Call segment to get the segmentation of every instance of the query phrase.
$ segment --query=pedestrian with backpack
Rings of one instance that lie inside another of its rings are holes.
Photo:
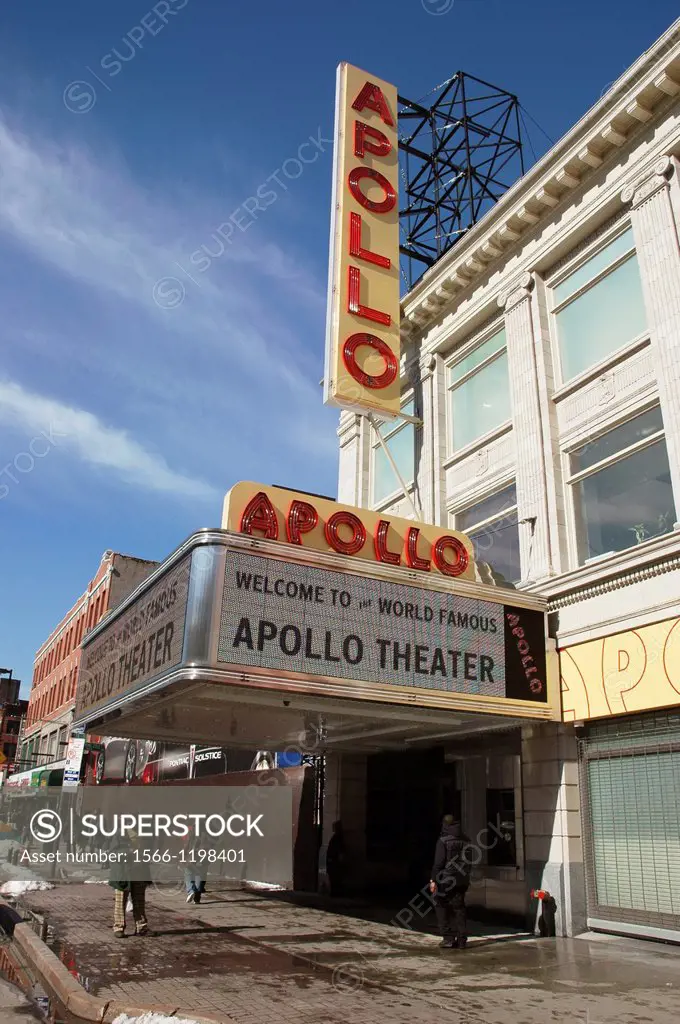
[[[445,815],[442,822],[441,833],[436,845],[434,859],[429,887],[432,894],[438,924],[442,937],[441,947],[451,949],[455,948],[464,949],[467,943],[467,921],[465,903],[465,896],[470,885],[471,865],[464,855],[470,841],[462,831],[461,824],[451,815]]]

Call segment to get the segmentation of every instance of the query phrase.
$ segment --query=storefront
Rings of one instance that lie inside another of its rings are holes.
[[[565,716],[579,723],[580,776],[589,927],[596,929],[680,941],[680,618],[650,624],[566,648],[560,652]]]
[[[14,791],[31,791],[49,786],[61,786],[63,781],[63,775],[66,764],[65,759],[57,762],[10,776],[4,783],[6,789]]]

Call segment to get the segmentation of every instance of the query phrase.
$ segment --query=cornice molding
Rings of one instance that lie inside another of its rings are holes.
[[[648,128],[657,108],[673,99],[675,86],[680,86],[680,24],[679,18],[650,50],[646,51],[604,97],[532,168],[528,171],[438,264],[436,275],[430,271],[403,302],[404,320],[423,331],[445,307],[494,263],[522,244],[521,236],[541,222],[552,217],[554,209],[601,170],[604,163],[639,133]]]
[[[593,584],[552,599],[548,603],[548,613],[553,612],[565,607],[579,603],[587,599],[600,596],[673,571],[680,568],[680,554],[665,561],[645,566],[622,575],[607,579],[597,584]]]
[[[547,599],[549,609],[553,610],[613,591],[656,576],[662,575],[680,568],[680,529],[675,529],[664,536],[647,541],[606,558],[553,577],[549,580],[531,586],[528,591]]]

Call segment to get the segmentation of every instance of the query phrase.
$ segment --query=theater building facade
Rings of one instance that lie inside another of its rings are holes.
[[[441,803],[459,811],[471,837],[489,820],[513,820],[512,842],[483,854],[473,882],[471,903],[526,912],[528,890],[538,883],[554,893],[558,906],[558,933],[571,934],[590,928],[680,940],[680,245],[680,21],[627,71],[589,112],[408,293],[402,303],[401,404],[404,412],[422,421],[388,420],[379,425],[349,411],[340,414],[339,500],[387,515],[411,516],[470,537],[477,558],[487,562],[518,593],[544,598],[561,665],[561,722],[529,722],[500,729],[490,722],[420,754],[342,755],[329,775],[335,811],[349,829],[353,855],[365,877],[382,877],[409,864],[404,848],[420,856],[430,786],[436,778]],[[403,492],[376,427],[408,488]]]

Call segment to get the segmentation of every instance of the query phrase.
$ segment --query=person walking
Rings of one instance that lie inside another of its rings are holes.
[[[329,841],[326,854],[326,870],[331,898],[341,896],[344,892],[346,857],[345,843],[342,822],[337,820],[332,826],[333,833]]]
[[[199,858],[200,843],[190,827],[184,846],[185,854],[185,873],[186,903],[200,904],[202,895],[206,892],[206,869]]]
[[[113,933],[118,938],[124,938],[126,933],[126,909],[130,899],[135,931],[136,936],[148,936],[149,932],[145,903],[146,889],[150,882],[146,880],[131,880],[130,875],[131,852],[134,848],[137,838],[135,833],[129,833],[131,841],[128,846],[128,865],[114,864],[112,872],[116,877],[109,879],[109,884],[114,890],[114,914]],[[139,873],[140,865],[136,865],[137,869],[135,873]]]
[[[441,947],[464,949],[467,943],[467,923],[465,903],[465,896],[470,884],[471,865],[464,855],[466,846],[470,843],[462,831],[460,823],[451,815],[445,815],[442,822],[441,834],[437,841],[429,888],[433,895],[435,911],[439,928],[442,936]]]

